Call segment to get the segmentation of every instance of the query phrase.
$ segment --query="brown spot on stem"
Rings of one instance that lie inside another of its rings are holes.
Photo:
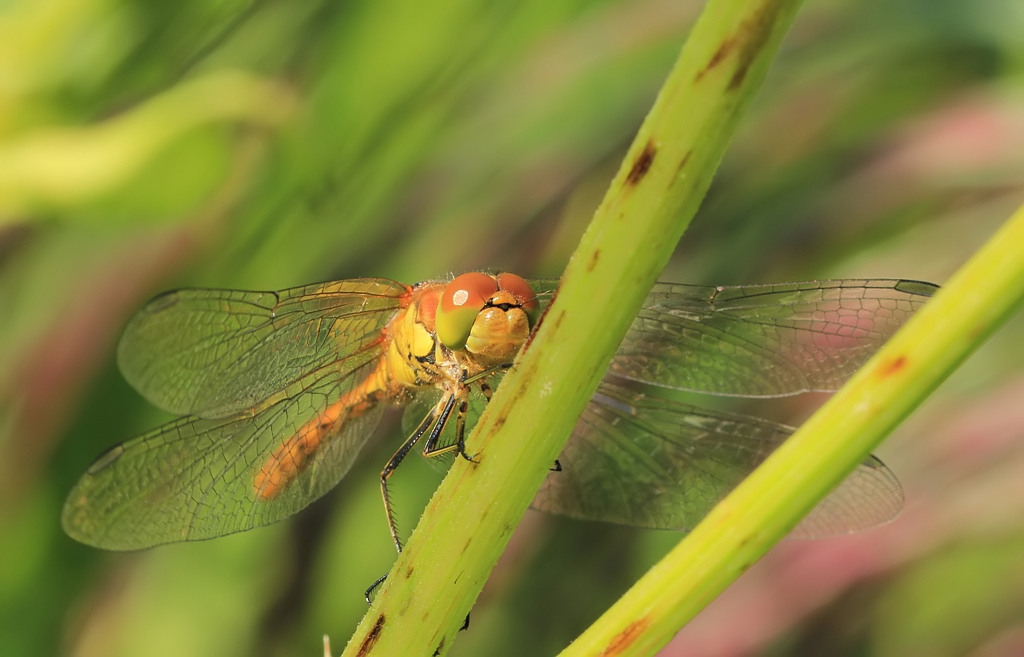
[[[688,162],[693,151],[687,151],[686,153],[680,161],[676,168],[675,174],[672,180],[673,183],[681,177],[684,168]]]
[[[626,179],[626,185],[632,187],[639,183],[649,170],[654,159],[657,153],[657,149],[651,141],[648,141],[640,155],[635,159]]]
[[[750,20],[744,22],[739,28],[738,41],[741,46],[738,55],[738,64],[730,80],[728,88],[731,92],[740,86],[748,73],[750,67],[759,54],[764,48],[772,32],[773,19],[780,13],[780,0],[766,0],[752,16]]]
[[[359,649],[356,654],[361,657],[368,654],[379,638],[382,632],[383,627],[385,623],[385,615],[379,615],[373,627],[361,643]]]
[[[609,657],[615,655],[619,655],[635,641],[650,624],[650,619],[645,617],[629,624],[624,630],[614,637],[600,654],[604,657]]]
[[[720,64],[732,51],[736,44],[735,37],[729,37],[721,43],[705,66],[699,71],[695,77],[695,81],[698,82],[709,72]]]
[[[758,54],[762,51],[772,32],[773,19],[779,12],[780,0],[766,0],[751,17],[740,25],[736,32],[723,40],[706,64],[695,76],[695,82],[699,82],[710,72],[735,53],[737,60],[736,67],[729,81],[727,89],[733,91],[741,85]]]
[[[528,388],[532,386],[532,380],[535,375],[535,367],[528,370],[517,368],[517,370],[521,370],[520,378],[521,384],[524,388]]]
[[[591,255],[589,259],[585,268],[587,272],[592,272],[596,265],[599,259],[600,255],[600,250],[595,250]]]
[[[889,377],[903,369],[908,364],[908,359],[905,355],[901,355],[882,365],[879,370],[880,378],[884,379]]]
[[[492,434],[498,432],[502,428],[505,423],[507,419],[507,415],[504,413],[500,413],[502,414],[497,415],[493,421]]]

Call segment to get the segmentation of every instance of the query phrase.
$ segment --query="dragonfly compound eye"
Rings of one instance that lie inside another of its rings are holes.
[[[446,347],[455,350],[464,348],[477,316],[491,298],[498,290],[498,283],[494,277],[480,272],[473,272],[457,276],[444,290],[436,315],[436,335]]]
[[[511,293],[521,305],[529,320],[529,324],[531,328],[535,327],[540,313],[540,307],[535,293],[529,283],[521,277],[515,274],[504,272],[497,275],[496,279],[500,289]]]

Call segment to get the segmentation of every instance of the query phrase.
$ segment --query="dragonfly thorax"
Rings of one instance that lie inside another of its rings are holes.
[[[385,357],[388,378],[408,387],[431,385],[437,382],[442,376],[437,362],[445,360],[432,327],[424,323],[424,306],[432,307],[436,305],[436,294],[429,294],[430,290],[423,290],[412,302],[408,308],[398,314],[388,326],[387,331],[390,341]]]

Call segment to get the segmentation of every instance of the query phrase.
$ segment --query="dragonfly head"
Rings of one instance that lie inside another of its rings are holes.
[[[517,275],[505,273],[495,275],[473,272],[457,276],[443,291],[436,315],[436,335],[449,350],[470,352],[484,367],[510,363],[527,339],[539,315],[539,305],[535,294],[527,281]]]

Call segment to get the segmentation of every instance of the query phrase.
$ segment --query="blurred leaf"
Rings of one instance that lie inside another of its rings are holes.
[[[24,213],[33,208],[66,206],[86,202],[117,187],[129,183],[136,172],[165,151],[170,143],[201,126],[215,122],[240,121],[271,126],[281,123],[291,112],[294,102],[290,93],[281,85],[261,80],[244,73],[224,71],[184,83],[148,101],[132,111],[94,126],[83,128],[41,128],[0,145],[0,217]]]
[[[880,657],[919,654],[941,657],[970,654],[990,638],[1007,629],[1019,628],[1024,618],[1024,534],[1018,533],[950,545],[930,556],[928,560],[912,567],[895,579],[878,606],[874,639],[874,653]]]

